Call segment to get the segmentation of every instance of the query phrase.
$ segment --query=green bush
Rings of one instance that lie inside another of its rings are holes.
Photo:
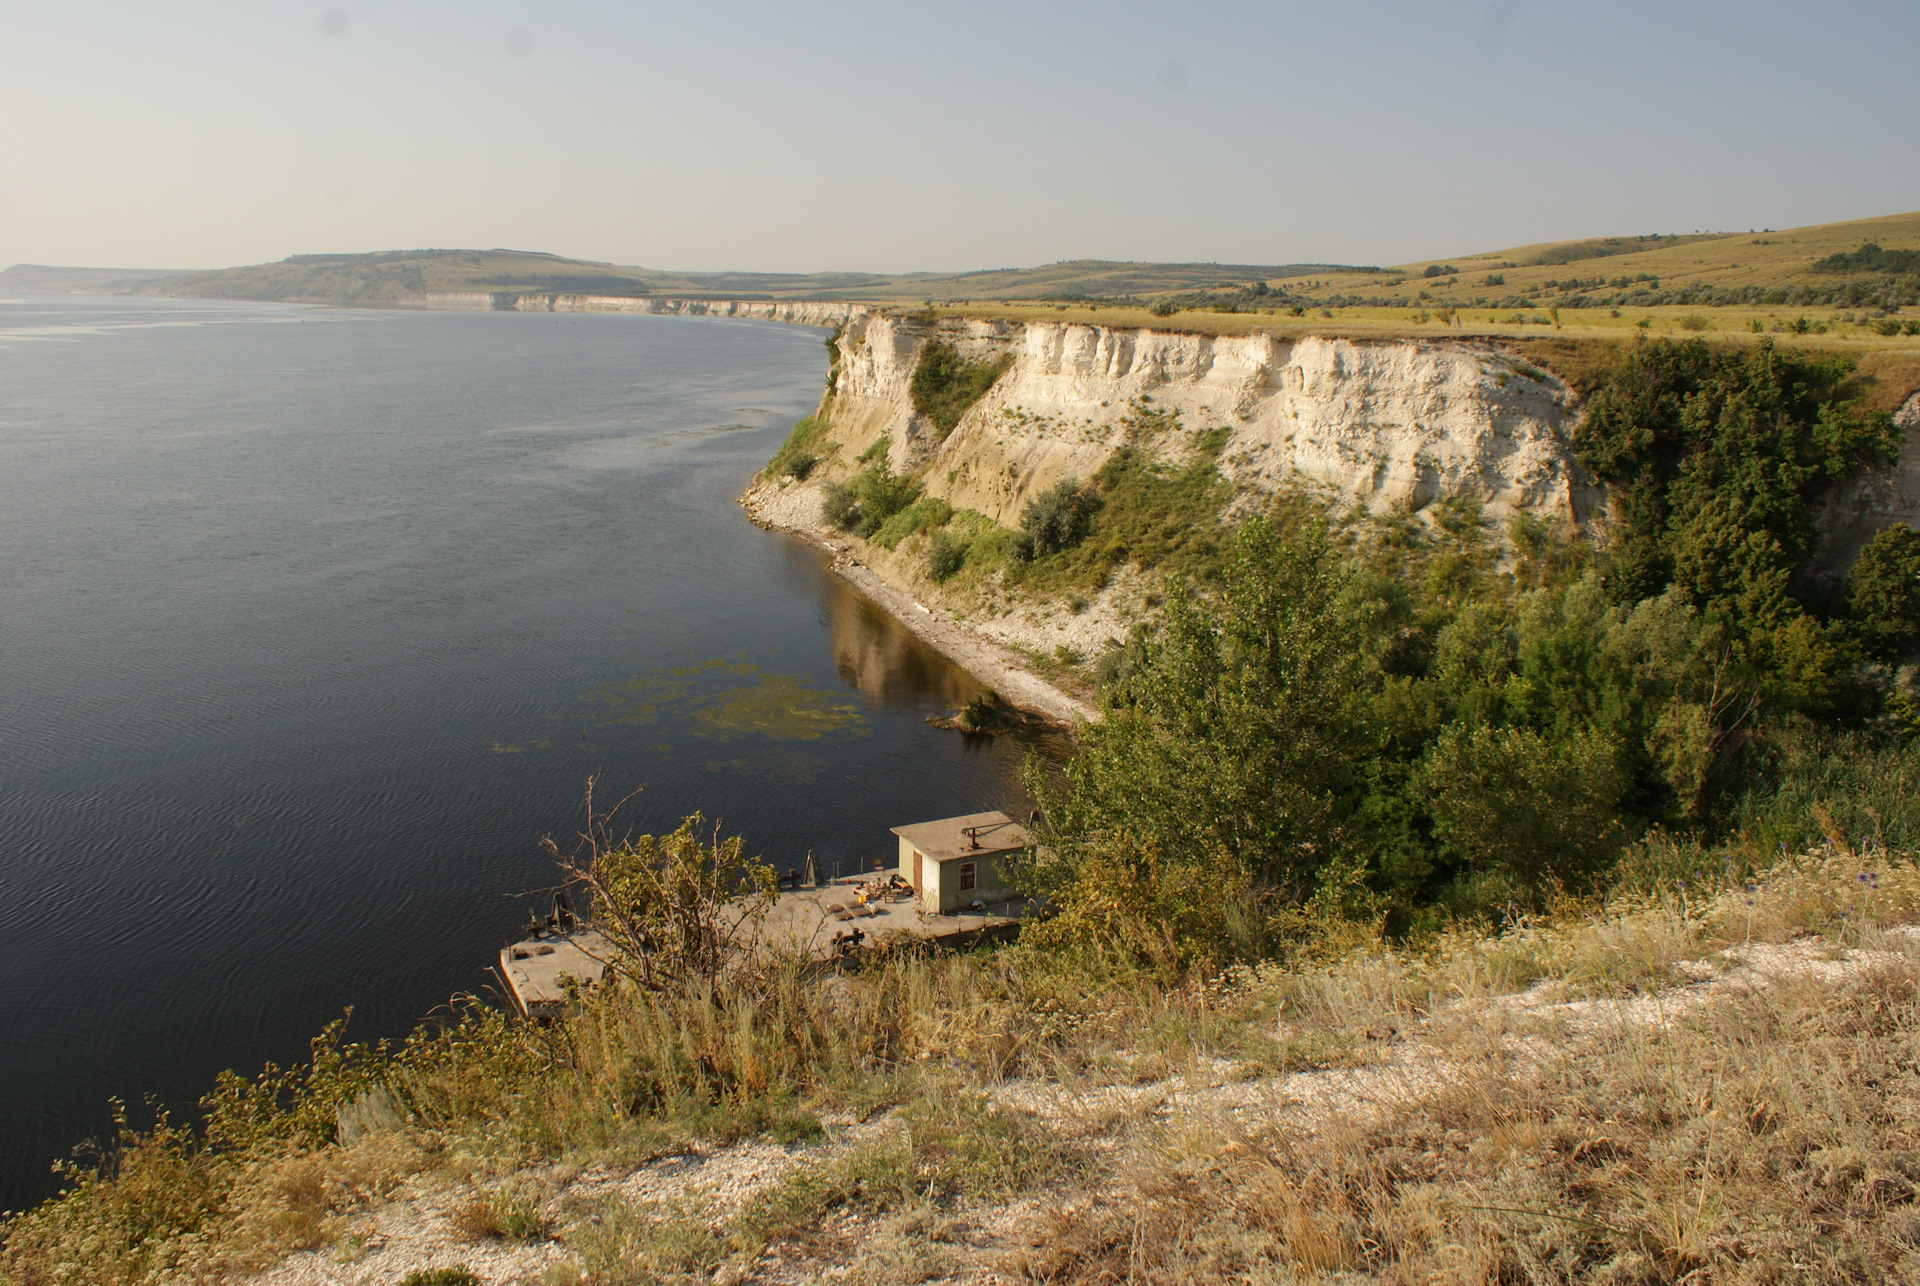
[[[1868,654],[1883,660],[1900,660],[1920,645],[1920,533],[1901,523],[1884,527],[1862,551],[1848,574],[1847,597],[1854,625]]]
[[[929,576],[936,582],[944,582],[959,572],[964,565],[967,554],[967,545],[951,538],[944,533],[936,533],[929,542],[927,552],[927,567]]]
[[[802,451],[788,457],[779,472],[799,480],[804,480],[811,472],[818,462],[818,457],[808,452]]]
[[[1460,909],[1468,913],[1511,900],[1536,905],[1560,883],[1591,888],[1627,837],[1617,811],[1628,786],[1616,745],[1591,733],[1556,740],[1524,727],[1490,728],[1456,724],[1438,739],[1422,767],[1441,851],[1461,873]]]
[[[864,539],[877,537],[889,519],[915,503],[920,497],[920,486],[910,478],[892,475],[880,461],[844,483],[830,483],[823,489],[821,514],[823,522],[843,530],[851,530]]]
[[[400,1286],[482,1286],[480,1279],[463,1264],[449,1267],[412,1272],[401,1280]]]
[[[971,362],[950,345],[933,339],[923,349],[910,380],[909,391],[914,408],[935,425],[939,439],[943,440],[951,433],[967,410],[980,399],[1012,364],[1011,354],[986,362]]]
[[[1873,460],[1892,460],[1900,438],[1887,413],[1863,413],[1843,402],[1843,382],[1853,369],[1850,360],[1777,350],[1769,339],[1749,349],[1722,349],[1696,340],[1637,345],[1608,384],[1597,389],[1573,442],[1581,462],[1612,487],[1620,520],[1607,578],[1616,601],[1635,602],[1677,586],[1691,603],[1736,626],[1740,639],[1763,653],[1771,646],[1759,635],[1793,627],[1804,611],[1793,593],[1793,572],[1815,543],[1811,500],[1822,487]]]
[[[1091,489],[1082,486],[1078,479],[1064,479],[1027,504],[1022,511],[1020,522],[1022,531],[1029,537],[1034,557],[1072,549],[1084,540],[1090,528],[1093,515],[1100,503],[1098,495]]]
[[[804,477],[817,461],[819,455],[811,449],[830,428],[828,413],[824,405],[820,413],[798,421],[781,447],[769,462],[768,472],[774,475]],[[794,472],[793,462],[804,457],[809,462],[801,472]]]
[[[952,506],[944,500],[930,497],[921,497],[885,518],[870,539],[888,549],[895,549],[901,540],[920,531],[931,530],[945,526],[953,516]]]
[[[823,489],[821,507],[821,519],[827,525],[848,530],[860,520],[860,499],[851,487],[842,482],[831,482]]]
[[[1167,603],[1162,632],[1133,678],[1128,701],[1084,729],[1081,753],[1067,765],[1064,790],[1034,761],[1025,779],[1045,817],[1046,849],[1033,863],[1029,883],[1094,936],[1137,938],[1139,926],[1193,925],[1190,948],[1215,961],[1261,950],[1270,933],[1262,907],[1286,888],[1311,887],[1321,866],[1339,850],[1340,805],[1367,741],[1358,706],[1365,651],[1340,602],[1346,574],[1321,533],[1310,527],[1291,533],[1258,518],[1240,528],[1218,600],[1178,594]]]

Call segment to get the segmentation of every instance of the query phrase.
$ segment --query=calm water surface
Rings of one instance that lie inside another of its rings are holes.
[[[645,783],[632,820],[653,830],[700,810],[784,868],[813,848],[844,869],[892,853],[891,824],[1019,803],[1016,745],[974,748],[921,722],[973,692],[969,681],[828,573],[816,552],[750,525],[732,499],[818,394],[825,361],[818,332],[770,324],[645,317],[351,312],[263,305],[36,296],[0,299],[0,1210],[49,1193],[49,1163],[105,1126],[110,1096],[189,1107],[220,1069],[302,1057],[307,1037],[351,1003],[358,1036],[399,1035],[456,991],[484,989],[493,954],[552,871],[535,847],[540,834],[571,835],[584,776],[602,772],[605,790]]]

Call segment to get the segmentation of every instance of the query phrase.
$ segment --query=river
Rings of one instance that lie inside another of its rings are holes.
[[[457,992],[484,992],[496,950],[554,876],[536,840],[573,834],[584,778],[599,772],[602,793],[646,786],[628,810],[636,827],[660,831],[697,809],[783,869],[813,850],[843,871],[893,854],[892,825],[1019,803],[1017,744],[973,745],[922,721],[963,701],[976,685],[831,574],[816,550],[749,524],[733,497],[817,398],[826,364],[819,331],[768,323],[607,315],[380,312],[221,302],[18,295],[0,300],[0,1210],[16,1209],[53,1191],[50,1163],[106,1128],[111,1097],[189,1113],[218,1070],[301,1058],[309,1036],[351,1004],[353,1036],[400,1035]]]

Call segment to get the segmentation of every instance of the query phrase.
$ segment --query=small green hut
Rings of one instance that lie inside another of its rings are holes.
[[[1014,859],[1032,843],[1027,830],[1003,813],[992,811],[891,828],[899,840],[899,875],[915,889],[917,907],[930,914],[953,914],[979,902],[989,904],[1022,896],[1012,882]]]

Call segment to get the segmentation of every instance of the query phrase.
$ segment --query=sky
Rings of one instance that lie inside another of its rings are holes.
[[[1920,4],[1675,2],[1159,3],[639,3],[496,0],[0,2],[0,262],[185,269],[277,260],[290,254],[428,247],[508,247],[669,269],[940,271],[1035,265],[1068,258],[1385,264],[1592,235],[1784,227],[1920,209],[1920,96],[1912,92]]]

